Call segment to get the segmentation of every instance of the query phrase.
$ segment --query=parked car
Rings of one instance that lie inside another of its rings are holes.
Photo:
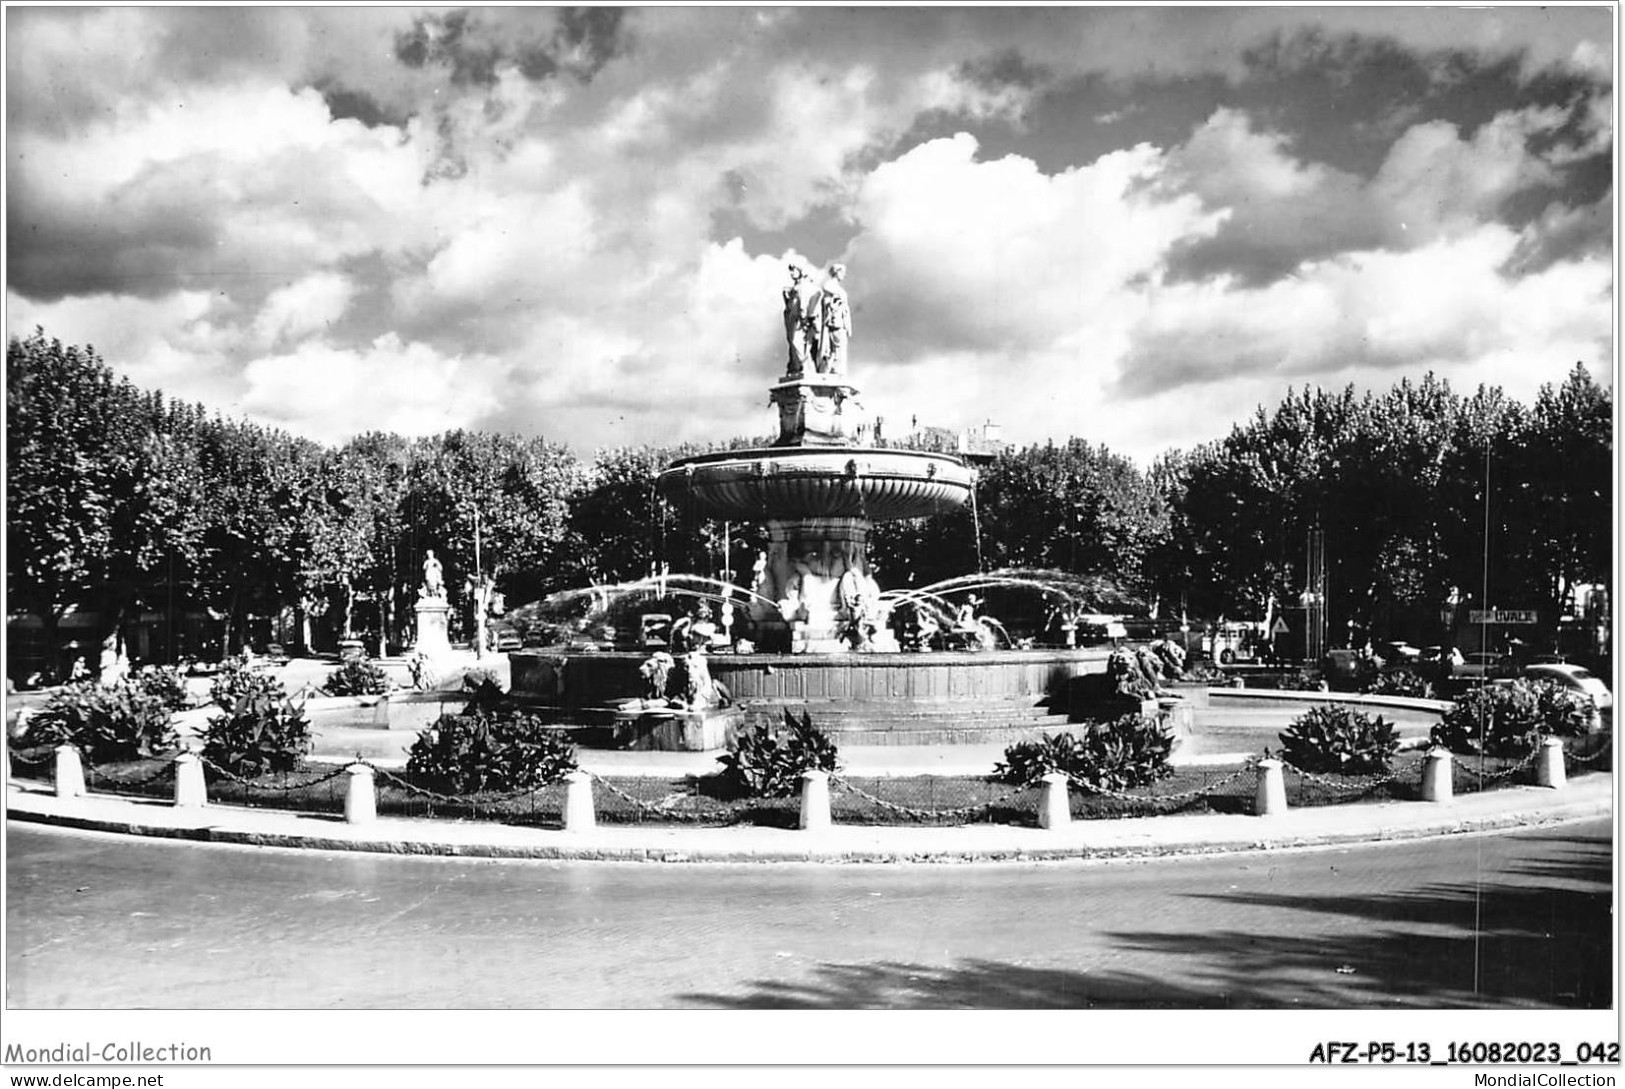
[[[1404,641],[1389,641],[1379,644],[1375,651],[1389,666],[1414,665],[1422,658],[1423,651]]]
[[[1452,670],[1452,676],[1457,679],[1493,679],[1517,676],[1517,666],[1512,656],[1495,652],[1477,651],[1466,654],[1463,662],[1455,665]]]
[[[671,631],[674,619],[672,615],[663,613],[648,613],[639,618],[639,631],[640,647],[669,647]]]
[[[1591,671],[1579,666],[1562,663],[1543,663],[1526,666],[1522,675],[1529,680],[1548,681],[1589,696],[1598,710],[1612,710],[1613,698],[1605,683]]]
[[[1334,649],[1327,652],[1321,661],[1321,673],[1330,688],[1337,690],[1355,690],[1375,679],[1380,666],[1380,660],[1366,655],[1358,649]]]
[[[523,642],[519,634],[511,628],[504,628],[497,631],[495,637],[495,650],[500,653],[522,650]]]

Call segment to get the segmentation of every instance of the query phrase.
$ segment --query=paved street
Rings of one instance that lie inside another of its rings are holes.
[[[1150,862],[907,866],[617,864],[477,861],[193,845],[8,824],[8,1004],[36,1008],[910,1007],[1606,1007],[1610,1002],[1612,825],[1601,819],[1530,832],[1369,847]]]

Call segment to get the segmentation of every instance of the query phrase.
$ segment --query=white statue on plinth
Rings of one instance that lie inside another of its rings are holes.
[[[423,566],[423,583],[420,589],[420,597],[427,599],[444,599],[445,591],[442,566],[431,549],[426,551],[426,556]]]
[[[818,300],[819,326],[818,348],[816,362],[817,370],[822,373],[843,374],[846,368],[847,347],[853,329],[849,299],[842,281],[846,272],[844,264],[831,264]]]
[[[806,268],[798,262],[791,262],[788,266],[792,284],[783,291],[784,319],[789,351],[786,374],[792,378],[799,378],[816,364],[816,352],[819,339],[818,290]]]

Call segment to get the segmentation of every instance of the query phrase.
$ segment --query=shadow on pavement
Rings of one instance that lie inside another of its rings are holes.
[[[909,1008],[913,1009],[1174,1008],[1460,1008],[1505,1007],[1607,1008],[1611,1006],[1614,929],[1611,910],[1611,842],[1605,837],[1546,838],[1546,845],[1562,850],[1556,859],[1523,861],[1489,884],[1442,884],[1403,894],[1315,896],[1260,894],[1202,896],[1223,902],[1342,917],[1333,928],[1289,935],[1228,930],[1196,933],[1117,932],[1109,938],[1131,957],[1164,959],[1179,966],[1178,980],[1139,972],[1036,968],[990,960],[968,960],[949,966],[888,962],[819,965],[810,981],[756,981],[745,994],[681,994],[683,1002],[723,1008]]]

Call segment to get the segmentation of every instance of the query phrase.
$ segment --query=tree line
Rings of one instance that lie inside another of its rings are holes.
[[[296,607],[347,634],[364,600],[369,623],[394,642],[408,634],[424,550],[435,550],[465,611],[485,586],[520,604],[566,588],[632,580],[660,570],[741,576],[766,540],[762,526],[711,523],[660,498],[654,479],[671,461],[705,446],[613,448],[582,458],[544,439],[458,430],[420,439],[370,432],[334,448],[185,404],[118,378],[91,347],[68,346],[39,332],[7,343],[8,610],[40,617],[48,634],[70,610],[100,612],[110,624],[181,601],[225,617],[227,650],[248,638],[246,619]],[[1292,603],[1304,589],[1307,538],[1320,530],[1335,621],[1345,617],[1380,631],[1436,610],[1449,594],[1554,611],[1576,584],[1607,582],[1612,566],[1612,396],[1580,364],[1526,407],[1487,387],[1465,397],[1432,376],[1376,394],[1306,389],[1236,425],[1226,438],[1162,457],[1147,469],[1083,439],[1005,450],[980,468],[973,504],[941,518],[877,524],[870,549],[884,586],[919,585],[980,570],[1037,568],[1108,580],[1166,615],[1260,617],[1269,598]]]

